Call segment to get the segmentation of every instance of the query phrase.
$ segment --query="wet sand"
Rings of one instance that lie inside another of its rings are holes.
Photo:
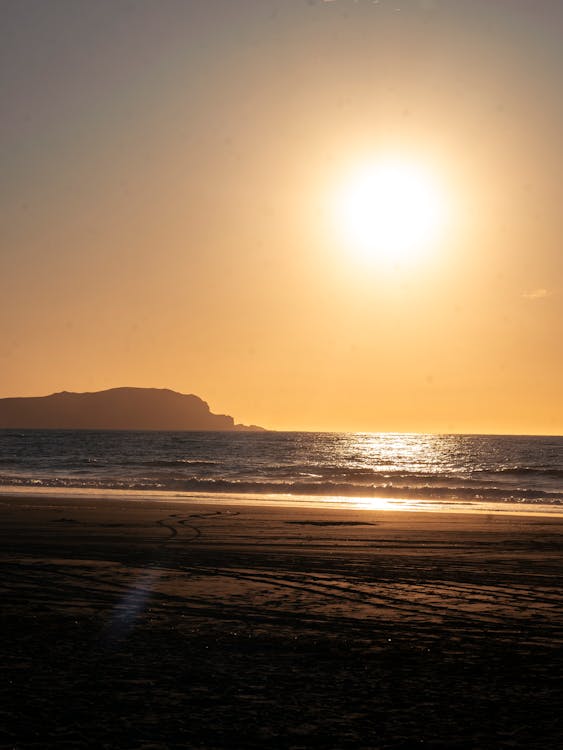
[[[0,748],[385,748],[563,748],[563,589],[563,518],[475,514],[454,514],[223,505],[199,503],[33,497],[0,497],[2,691],[0,705]]]

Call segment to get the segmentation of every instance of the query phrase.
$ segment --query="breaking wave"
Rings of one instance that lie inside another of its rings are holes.
[[[563,505],[563,492],[542,490],[533,488],[474,487],[449,485],[439,486],[426,485],[358,484],[344,482],[266,481],[190,478],[170,478],[163,480],[144,478],[95,478],[75,474],[71,477],[26,477],[0,476],[0,485],[24,487],[131,490],[234,494],[302,495],[331,497],[390,498],[511,502]]]

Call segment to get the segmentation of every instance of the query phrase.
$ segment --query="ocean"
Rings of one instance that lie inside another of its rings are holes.
[[[36,430],[0,430],[0,491],[87,493],[175,497],[204,497],[217,502],[235,496],[256,502],[355,505],[362,507],[493,508],[541,509],[563,513],[563,437],[287,432],[172,432]]]

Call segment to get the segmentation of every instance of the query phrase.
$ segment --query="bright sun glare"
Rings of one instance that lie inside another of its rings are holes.
[[[375,258],[395,263],[413,260],[439,236],[447,215],[444,196],[437,183],[430,174],[416,164],[396,159],[389,159],[365,164],[350,173],[343,182],[335,197],[334,213],[338,231],[347,245],[367,259]]]

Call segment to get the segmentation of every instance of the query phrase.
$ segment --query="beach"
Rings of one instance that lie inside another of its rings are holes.
[[[21,493],[0,496],[2,643],[1,748],[327,748],[558,748],[563,744],[560,708],[563,698],[563,517],[553,514],[454,513],[307,507],[177,499],[110,498]]]

